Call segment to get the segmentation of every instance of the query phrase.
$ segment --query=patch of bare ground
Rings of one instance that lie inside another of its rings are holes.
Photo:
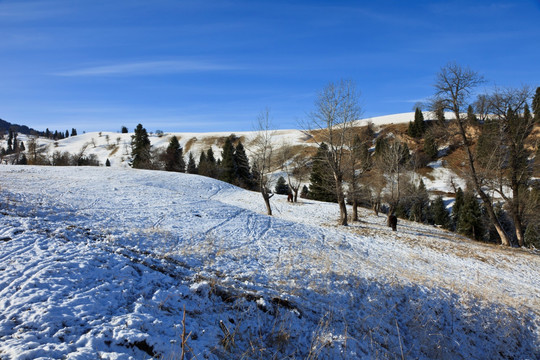
[[[184,147],[184,152],[186,153],[191,150],[191,149],[193,146],[198,140],[196,137],[191,137],[186,143]]]

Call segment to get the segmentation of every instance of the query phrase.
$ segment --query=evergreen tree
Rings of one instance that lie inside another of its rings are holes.
[[[534,114],[534,118],[536,122],[539,122],[540,120],[540,87],[537,87],[536,92],[533,98],[532,103],[532,110]]]
[[[457,224],[460,214],[461,208],[463,207],[464,199],[464,193],[460,186],[456,192],[455,196],[455,200],[454,204],[452,208],[452,219],[455,227]]]
[[[486,120],[481,127],[481,131],[477,141],[476,152],[476,157],[478,164],[484,167],[488,166],[495,158],[499,158],[502,154],[503,149],[502,149],[499,129],[500,123],[494,120]]]
[[[329,152],[328,151],[328,147],[325,143],[321,143],[318,149],[317,153],[313,159],[313,165],[310,177],[310,184],[309,188],[310,198],[315,200],[333,202],[337,202],[335,191],[335,182],[328,161]]]
[[[525,232],[524,238],[525,244],[528,247],[533,247],[537,249],[540,249],[540,229],[538,224],[532,222],[527,225]]]
[[[149,139],[148,134],[145,128],[143,128],[142,124],[138,124],[132,137],[132,159],[133,157],[132,166],[134,168],[150,168],[151,164],[151,159],[150,150],[151,144]]]
[[[300,197],[303,198],[308,198],[309,196],[309,191],[307,186],[305,185],[303,185],[303,186],[300,193]]]
[[[444,124],[445,123],[445,119],[444,108],[442,107],[440,107],[436,109],[435,113],[437,120],[440,124]]]
[[[111,165],[110,161],[107,157],[105,165],[106,167],[110,167]]]
[[[433,222],[437,225],[441,225],[443,228],[448,229],[450,228],[451,221],[449,213],[446,209],[442,196],[438,196],[431,204],[431,211],[433,218]]]
[[[67,129],[65,132],[65,138],[68,138],[69,136],[69,132]]]
[[[425,132],[426,128],[422,111],[417,107],[415,111],[415,117],[414,121],[415,122],[409,123],[409,128],[408,132],[409,136],[417,138],[422,137]]]
[[[413,197],[410,209],[409,219],[413,221],[419,222],[423,222],[427,221],[428,217],[429,201],[429,195],[422,179],[421,178],[418,188],[416,189],[415,196]]]
[[[218,166],[222,165],[218,164],[215,158],[212,148],[210,147],[207,151],[206,156],[208,171],[208,175],[206,176],[209,176],[213,178],[217,178],[218,176]]]
[[[7,148],[6,153],[9,154],[13,152],[13,132],[11,129],[9,132],[7,144]]]
[[[230,137],[228,137],[225,142],[222,152],[221,172],[220,176],[220,180],[233,184],[235,183],[236,177],[236,172],[237,170],[234,157],[234,147]]]
[[[389,146],[388,142],[385,138],[379,137],[376,140],[375,144],[375,148],[374,153],[376,157],[378,157],[385,153],[388,150]]]
[[[45,136],[46,138],[50,139],[51,137],[51,133],[49,129],[47,128],[46,127]]]
[[[77,136],[77,130],[74,128],[72,128],[71,134],[72,138],[73,136]]]
[[[483,238],[485,230],[483,226],[481,208],[475,196],[471,191],[464,194],[463,205],[460,211],[456,229],[459,233],[477,240],[481,240]]]
[[[532,118],[532,116],[529,107],[527,103],[526,102],[524,106],[523,117],[524,120],[527,124]]]
[[[244,188],[249,189],[253,188],[252,178],[250,170],[249,161],[243,146],[240,141],[235,148],[234,157],[234,161],[236,165],[237,172],[237,179],[238,185]]]
[[[201,151],[201,153],[199,159],[198,168],[197,170],[199,175],[206,176],[210,176],[209,165],[207,159],[207,157],[204,151]]]
[[[126,126],[122,126],[121,129],[121,133],[125,134],[123,133],[128,133],[128,130]]]
[[[284,176],[280,176],[276,184],[275,189],[275,193],[283,195],[287,195],[289,192],[289,187],[286,181],[283,177]]]
[[[190,153],[189,151],[188,162],[186,172],[190,174],[198,174],[197,169],[194,158],[191,151]]]
[[[469,123],[470,124],[474,124],[478,123],[478,120],[475,113],[473,108],[472,105],[469,105],[467,111],[467,120]]]
[[[20,165],[27,165],[28,163],[28,161],[26,155],[23,153],[18,163]]]
[[[185,172],[185,162],[183,158],[183,151],[178,140],[176,136],[172,136],[168,146],[165,153],[165,171]]]
[[[424,139],[423,152],[428,156],[430,160],[435,160],[437,157],[438,153],[438,149],[435,140],[430,131],[429,131],[424,134]]]

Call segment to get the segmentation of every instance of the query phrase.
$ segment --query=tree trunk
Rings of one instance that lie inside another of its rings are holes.
[[[262,190],[261,193],[263,197],[266,207],[267,211],[267,215],[272,216],[272,211],[270,203],[270,197],[267,191],[266,190]]]
[[[353,199],[352,214],[352,221],[358,221],[358,202],[356,198]]]
[[[517,179],[513,175],[512,182],[512,201],[511,206],[512,212],[512,216],[514,224],[516,237],[518,241],[518,245],[523,248],[524,244],[524,235],[522,223],[519,208],[519,185]]]
[[[337,201],[339,201],[340,213],[340,225],[347,226],[348,224],[347,214],[347,210],[345,200],[343,196],[340,197],[342,198]]]
[[[336,193],[339,206],[340,210],[340,225],[347,226],[348,224],[347,213],[347,209],[345,201],[345,197],[343,193],[342,185],[343,181],[341,176],[339,174],[335,174],[336,185]]]
[[[298,195],[299,187],[298,187],[294,189],[294,203],[297,203]]]
[[[483,202],[488,213],[488,215],[500,238],[502,245],[506,246],[510,246],[510,241],[507,235],[504,231],[498,220],[493,208],[493,205],[489,197],[482,189],[475,169],[473,157],[465,131],[463,124],[461,120],[459,112],[455,112],[456,117],[459,128],[460,134],[464,143],[468,159],[469,166],[470,172],[476,192],[477,192]]]

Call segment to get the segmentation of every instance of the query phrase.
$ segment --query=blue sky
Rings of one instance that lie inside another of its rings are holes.
[[[540,86],[540,1],[270,1],[76,0],[0,0],[0,119],[41,129],[65,130],[74,127],[81,131],[118,131],[123,124],[131,130],[140,122],[150,131],[234,131],[251,130],[259,111],[269,107],[276,128],[295,128],[312,108],[316,93],[329,82],[344,78],[355,81],[360,92],[365,117],[412,111],[415,103],[432,95],[435,75],[442,66],[451,61],[470,67],[484,75],[489,82],[484,86]]]

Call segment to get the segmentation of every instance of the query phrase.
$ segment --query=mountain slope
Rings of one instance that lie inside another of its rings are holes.
[[[179,357],[183,310],[185,305],[189,353],[199,358],[254,358],[291,357],[348,358],[398,357],[415,358],[534,358],[539,357],[540,257],[536,254],[469,242],[442,230],[401,221],[395,234],[383,226],[385,219],[363,212],[362,221],[348,228],[334,227],[337,214],[336,205],[308,201],[293,205],[277,195],[272,199],[276,217],[263,216],[264,206],[261,196],[212,179],[185,174],[108,168],[69,168],[0,166],[3,214],[0,220],[0,359],[50,357],[120,358]]]

